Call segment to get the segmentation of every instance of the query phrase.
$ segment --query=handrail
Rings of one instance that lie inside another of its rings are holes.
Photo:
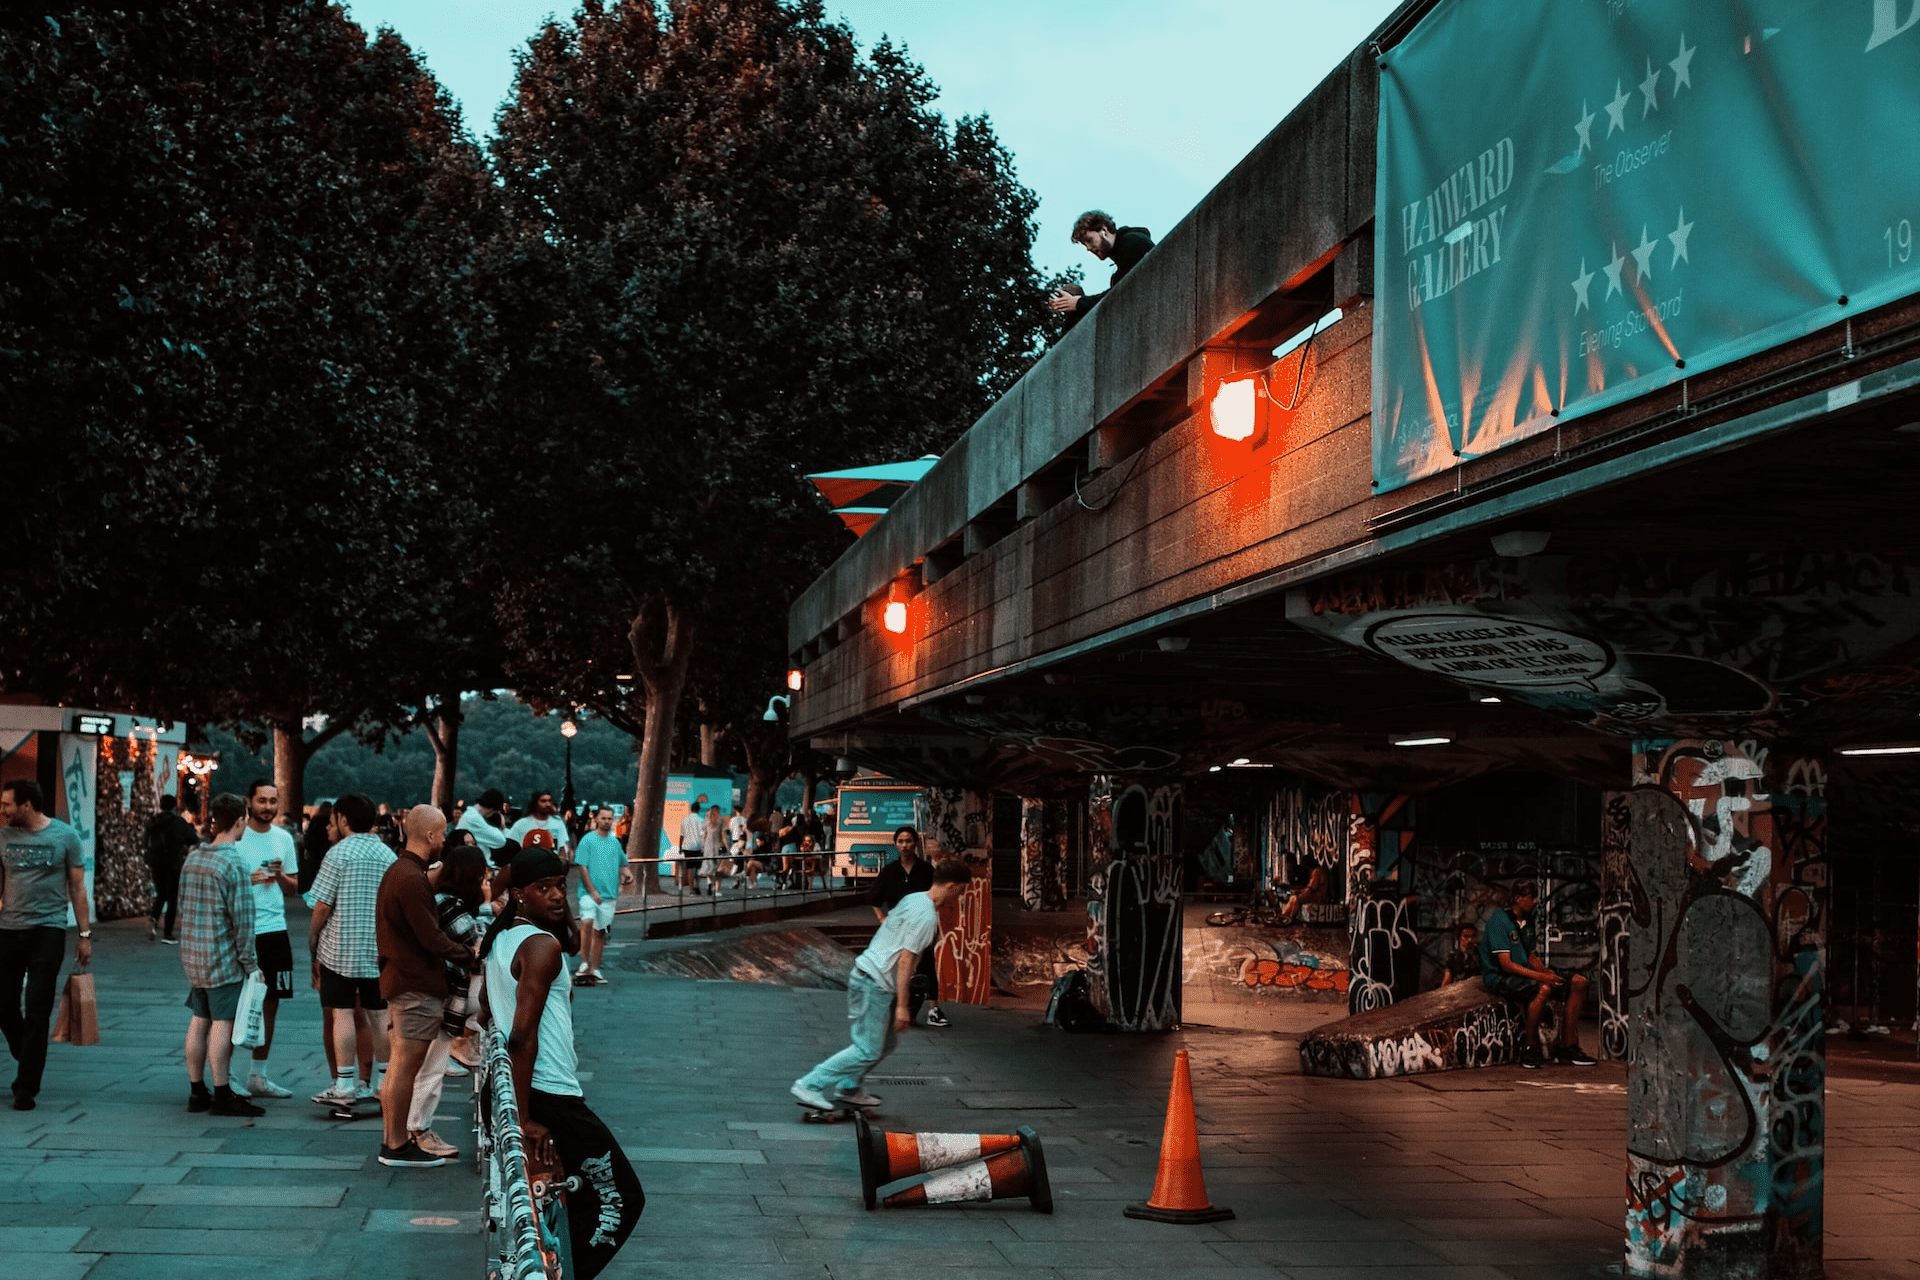
[[[477,1154],[483,1169],[483,1214],[489,1240],[503,1239],[505,1248],[488,1247],[488,1280],[545,1280],[550,1274],[540,1241],[540,1228],[535,1215],[533,1192],[526,1165],[505,1031],[489,1017],[482,1017],[481,1024],[486,1050],[473,1082],[477,1125]]]
[[[723,895],[718,893],[689,895],[661,890],[658,881],[661,868],[688,862],[728,861],[740,866],[749,860],[761,862],[775,873],[772,888],[749,887],[726,899],[727,904],[745,902],[775,906],[787,901],[816,899],[830,901],[851,894],[862,895],[870,890],[870,882],[833,874],[832,861],[837,855],[834,850],[816,850],[805,853],[796,853],[736,856],[732,853],[686,860],[678,857],[626,858],[635,889],[630,896],[640,899],[637,905],[617,906],[618,915],[664,912],[665,906],[652,904],[655,897],[670,899],[676,920],[686,918],[690,901],[696,905],[704,897],[709,918],[720,918]],[[813,859],[815,864],[800,887],[788,887],[781,865],[803,857]],[[811,888],[816,875],[821,888]]]

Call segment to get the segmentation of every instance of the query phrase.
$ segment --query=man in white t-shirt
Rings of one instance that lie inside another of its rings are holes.
[[[696,878],[701,862],[706,825],[701,810],[702,797],[691,802],[687,815],[682,820],[678,843],[679,861],[675,871],[678,891],[683,894],[690,889],[698,893]]]
[[[933,870],[933,883],[927,891],[905,895],[886,916],[868,948],[854,961],[847,990],[852,1045],[821,1062],[792,1085],[790,1092],[805,1107],[825,1111],[839,1106],[874,1107],[881,1101],[863,1089],[864,1078],[895,1046],[898,1034],[912,1025],[909,985],[921,952],[934,943],[939,931],[938,908],[958,896],[972,879],[971,869],[956,858],[938,863]]]
[[[556,851],[564,863],[571,865],[572,837],[563,819],[559,816],[551,792],[542,790],[534,793],[526,813],[507,830],[506,838],[525,848],[526,833],[536,827],[543,827],[552,834]]]
[[[295,997],[294,968],[285,910],[285,892],[297,889],[298,850],[290,832],[275,822],[280,810],[276,785],[265,779],[253,781],[247,792],[247,820],[233,852],[248,876],[254,899],[254,948],[259,969],[267,985],[264,1008],[264,1038],[252,1051],[253,1061],[245,1090],[250,1097],[288,1098],[292,1093],[266,1075],[279,1002]]]
[[[506,844],[508,837],[501,820],[501,814],[506,799],[500,790],[491,788],[481,793],[473,805],[469,806],[461,816],[456,828],[471,832],[475,843],[491,863],[495,862],[495,853]]]

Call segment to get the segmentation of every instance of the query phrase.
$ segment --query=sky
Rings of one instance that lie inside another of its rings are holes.
[[[886,34],[905,46],[942,92],[935,106],[948,120],[985,113],[1013,157],[1018,176],[1040,199],[1034,258],[1044,276],[1078,264],[1094,287],[1104,287],[1110,270],[1068,241],[1073,220],[1087,208],[1104,208],[1122,225],[1143,225],[1160,239],[1396,6],[1393,0],[994,0],[826,0],[827,12],[846,21],[864,49]],[[484,138],[511,85],[514,53],[549,15],[570,16],[573,0],[347,0],[346,9],[365,27],[392,26],[415,48],[461,105],[468,126]]]

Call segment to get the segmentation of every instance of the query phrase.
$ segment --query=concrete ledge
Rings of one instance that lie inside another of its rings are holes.
[[[1524,1022],[1508,1001],[1485,990],[1480,982],[1471,978],[1321,1027],[1304,1038],[1299,1048],[1304,1075],[1369,1079],[1509,1064],[1518,1060]]]

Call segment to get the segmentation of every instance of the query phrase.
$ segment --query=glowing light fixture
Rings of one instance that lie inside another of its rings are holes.
[[[1231,767],[1245,767],[1251,764],[1250,758],[1242,756],[1229,762]]]
[[[1920,744],[1871,747],[1842,748],[1838,754],[1851,757],[1862,756],[1884,756],[1920,754]]]
[[[1242,442],[1251,437],[1256,429],[1257,401],[1260,394],[1256,376],[1223,382],[1216,388],[1209,407],[1209,419],[1212,432],[1226,439]]]
[[[1451,737],[1435,734],[1415,735],[1397,736],[1391,739],[1392,745],[1399,747],[1417,747],[1443,745],[1450,743]]]
[[[803,671],[798,668],[788,670],[786,684],[788,689],[797,692],[802,688],[804,679]]]
[[[883,614],[883,624],[886,630],[897,634],[905,632],[907,624],[907,607],[904,601],[896,601],[887,602]]]
[[[1503,699],[1497,695],[1491,694],[1482,694],[1476,697],[1476,701],[1483,704],[1499,704],[1503,702]]]
[[[563,721],[560,727],[560,731],[565,738],[570,739],[574,737],[579,731],[577,723],[570,718]]]
[[[1209,766],[1209,772],[1220,772],[1222,767],[1218,765]]]

